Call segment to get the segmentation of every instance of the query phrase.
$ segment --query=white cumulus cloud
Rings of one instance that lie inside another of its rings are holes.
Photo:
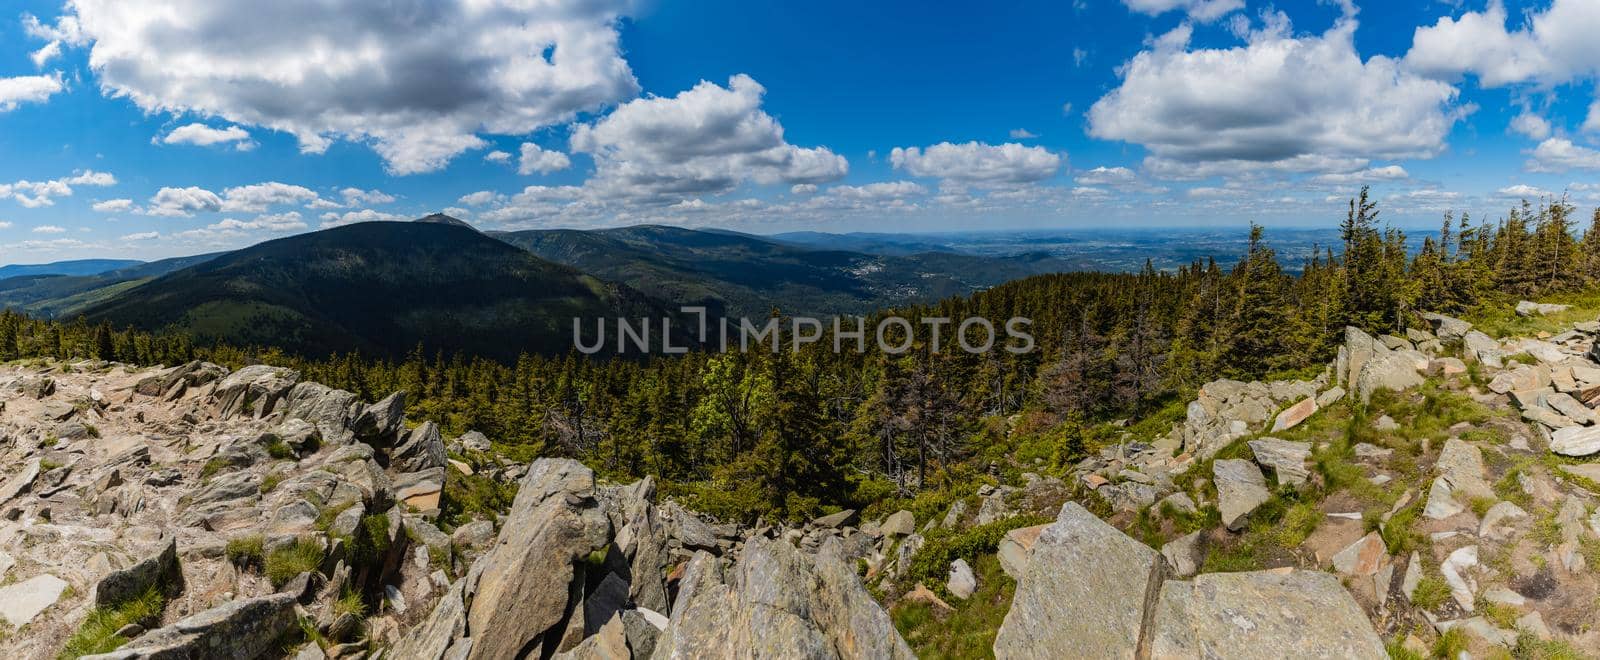
[[[116,185],[117,179],[109,173],[87,170],[77,172],[73,176],[43,181],[22,180],[11,183],[0,183],[0,200],[13,199],[25,208],[36,208],[53,205],[56,198],[74,195],[74,186],[93,186],[104,187]]]
[[[1444,150],[1446,136],[1463,112],[1453,106],[1458,92],[1451,84],[1407,72],[1393,59],[1377,55],[1364,60],[1353,45],[1357,22],[1348,12],[1323,34],[1295,37],[1283,14],[1269,14],[1262,29],[1248,32],[1246,44],[1229,48],[1190,48],[1191,27],[1182,26],[1156,39],[1153,45],[1120,67],[1121,84],[1092,106],[1088,114],[1091,137],[1140,144],[1152,153],[1145,168],[1153,174],[1181,177],[1266,170],[1277,171],[1346,171],[1362,167],[1372,158],[1433,157]]]
[[[1529,152],[1530,158],[1525,165],[1526,169],[1537,172],[1563,172],[1573,169],[1600,170],[1600,151],[1575,144],[1568,139],[1553,137],[1543,141]]]
[[[192,123],[175,128],[165,135],[158,138],[159,143],[168,145],[183,144],[201,146],[209,146],[221,144],[233,144],[239,151],[247,151],[254,148],[255,144],[248,131],[236,126],[229,126],[221,129],[212,127],[202,123]]]
[[[110,200],[105,200],[92,204],[92,209],[97,212],[106,213],[117,213],[129,211],[133,209],[133,201],[130,199],[112,199]]]
[[[1595,76],[1600,70],[1600,38],[1600,8],[1594,0],[1554,0],[1545,10],[1530,13],[1523,27],[1514,31],[1507,28],[1508,14],[1502,0],[1491,0],[1483,11],[1467,12],[1456,18],[1442,17],[1434,25],[1417,28],[1413,36],[1413,45],[1404,58],[1410,68],[1432,75],[1453,79],[1467,73],[1475,74],[1482,85],[1491,87],[1530,82],[1548,86]]]
[[[10,112],[24,103],[39,103],[62,91],[64,86],[59,74],[46,75],[7,77],[0,77],[0,112]]]
[[[799,147],[786,142],[783,127],[760,107],[765,88],[745,74],[732,76],[727,87],[704,81],[674,97],[650,97],[627,102],[594,124],[577,126],[571,138],[572,150],[593,155],[597,172],[587,185],[603,197],[627,197],[668,200],[699,194],[727,193],[746,180],[765,184],[821,183],[836,180],[848,173],[848,162],[825,147]]]
[[[461,153],[487,144],[478,134],[522,135],[638,94],[638,85],[620,49],[617,23],[632,4],[627,0],[451,0],[400,3],[227,0],[73,0],[55,26],[42,25],[30,16],[23,19],[30,35],[90,46],[90,64],[105,95],[126,98],[147,112],[197,114],[293,134],[304,152],[321,153],[336,139],[371,144],[395,175],[437,170]]]
[[[149,215],[165,217],[188,217],[201,212],[214,212],[222,210],[224,200],[215,193],[202,188],[191,186],[182,188],[170,187],[162,187],[150,200],[144,212]]]
[[[1015,143],[993,145],[977,142],[958,144],[944,142],[924,148],[910,147],[892,149],[890,156],[892,166],[916,176],[935,177],[963,184],[988,185],[1009,185],[1039,181],[1053,176],[1061,166],[1062,157],[1042,147],[1030,147]]]
[[[546,150],[533,143],[523,143],[520,148],[520,154],[518,172],[523,175],[546,174],[568,168],[571,164],[569,157],[565,154],[557,151]]]

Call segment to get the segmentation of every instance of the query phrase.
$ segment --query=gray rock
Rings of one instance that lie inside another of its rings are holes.
[[[280,405],[287,418],[306,421],[318,430],[320,439],[331,444],[342,445],[354,438],[349,428],[361,405],[354,393],[330,388],[322,384],[311,382],[301,382],[291,388]]]
[[[1223,524],[1231,530],[1241,529],[1247,520],[1247,516],[1270,498],[1264,475],[1254,463],[1239,458],[1213,461],[1213,477],[1218,493],[1218,506]]]
[[[41,461],[40,457],[35,457],[24,463],[22,470],[7,479],[0,487],[0,504],[4,504],[29,489],[38,477],[41,471]]]
[[[215,383],[212,394],[216,401],[218,415],[224,420],[244,415],[260,418],[273,412],[279,402],[299,380],[299,373],[289,369],[264,365],[252,365],[232,373]]]
[[[1540,316],[1559,313],[1570,309],[1571,305],[1557,304],[1539,303],[1523,300],[1517,303],[1514,310],[1517,315],[1525,317]]]
[[[124,569],[114,571],[101,578],[94,590],[94,602],[97,607],[109,608],[139,597],[152,588],[158,588],[169,598],[183,591],[184,580],[177,554],[176,537],[170,537],[159,552]]]
[[[0,587],[0,618],[9,623],[13,630],[26,625],[46,609],[57,602],[69,584],[65,581],[51,574],[42,574],[24,581]]]
[[[433,421],[427,421],[418,426],[407,435],[405,441],[390,452],[391,467],[400,472],[418,472],[434,468],[446,467],[446,453],[439,428]]]
[[[549,586],[572,584],[585,558],[608,544],[611,523],[597,503],[593,472],[576,461],[561,459],[539,459],[529,468],[493,549],[479,559],[472,569],[479,574],[476,593],[467,614],[468,628],[474,632],[470,658],[506,658],[545,649],[553,654],[560,642],[561,624],[570,610],[568,590]]]
[[[366,406],[357,416],[351,426],[355,439],[376,446],[389,446],[404,426],[404,409],[406,395],[404,391],[396,391],[378,402]]]
[[[1434,313],[1424,313],[1420,315],[1430,323],[1434,330],[1434,334],[1441,339],[1458,339],[1463,337],[1472,330],[1472,325],[1466,321]]]
[[[211,482],[197,491],[189,501],[191,509],[204,505],[243,499],[258,499],[262,477],[252,472],[244,471],[236,471],[216,476]]]
[[[652,657],[660,660],[714,657],[894,658],[909,659],[914,657],[890,619],[861,584],[852,566],[842,558],[836,538],[825,541],[813,559],[784,542],[755,538],[747,544],[738,563],[725,578],[712,555],[697,552],[680,583],[680,594],[669,623],[658,640]]]
[[[558,653],[553,657],[557,660],[615,660],[633,657],[628,644],[625,625],[619,613],[604,622],[593,635],[589,636],[569,651]]]
[[[1248,442],[1257,462],[1262,466],[1271,468],[1280,484],[1303,485],[1310,474],[1306,464],[1311,455],[1311,447],[1310,443],[1287,441],[1275,438],[1263,438]]]
[[[429,512],[438,510],[445,479],[445,468],[440,467],[396,475],[393,482],[394,498],[410,507],[423,512]]]
[[[851,509],[845,509],[835,513],[822,516],[812,520],[811,525],[824,528],[837,528],[848,524],[855,520],[856,515],[856,511]]]
[[[394,646],[392,657],[421,660],[442,660],[453,643],[465,634],[466,620],[466,609],[464,603],[464,586],[468,580],[462,579],[453,583],[422,622],[408,630]]]
[[[1056,521],[1041,533],[1029,559],[1027,569],[1017,585],[1013,603],[999,631],[993,648],[997,658],[1081,657],[1134,658],[1139,654],[1146,606],[1154,601],[1163,578],[1163,561],[1155,551],[1121,533],[1071,501],[1062,508]]]
[[[1566,456],[1577,457],[1589,456],[1600,452],[1600,427],[1569,427],[1558,429],[1551,434],[1550,449],[1554,453]],[[0,501],[5,501],[1,496]]]
[[[1483,538],[1495,539],[1509,537],[1510,523],[1517,520],[1523,520],[1529,518],[1529,514],[1512,502],[1502,501],[1492,506],[1485,514],[1479,526],[1478,535]]]
[[[1384,644],[1355,600],[1333,575],[1317,571],[1281,569],[1264,571],[1204,574],[1190,582],[1170,581],[1163,586],[1154,613],[1150,638],[1151,658],[1239,658],[1243,659],[1312,658],[1358,658],[1380,660],[1388,657]]]
[[[905,536],[915,532],[915,521],[914,516],[910,511],[900,510],[888,517],[881,527],[881,531],[884,535],[895,536]]]
[[[619,615],[624,628],[624,634],[628,647],[634,658],[649,658],[653,655],[655,647],[662,631],[667,624],[667,618],[652,610],[630,609],[622,611]]]
[[[494,539],[495,535],[495,528],[492,522],[484,520],[477,520],[458,527],[452,534],[452,541],[458,546],[471,549],[480,547]]]
[[[947,588],[954,597],[964,600],[971,597],[977,588],[976,578],[970,565],[963,559],[958,558],[950,564]]]
[[[1200,554],[1200,531],[1196,531],[1164,544],[1160,552],[1175,576],[1180,577],[1186,577],[1191,576],[1198,572],[1200,564],[1203,559]]]
[[[457,442],[466,450],[477,452],[489,452],[492,447],[490,440],[482,433],[477,431],[468,431],[458,438]]]
[[[1462,337],[1462,342],[1467,354],[1483,365],[1495,368],[1502,368],[1504,364],[1504,352],[1496,341],[1480,331],[1472,330],[1465,333]]]
[[[116,651],[102,655],[84,657],[95,660],[121,660],[179,658],[224,657],[250,660],[280,651],[279,640],[296,622],[294,595],[281,593],[255,598],[235,600],[180,620],[169,626],[147,632]]]

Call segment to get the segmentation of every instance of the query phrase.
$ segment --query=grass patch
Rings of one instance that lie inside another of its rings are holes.
[[[1463,657],[1469,650],[1469,640],[1464,630],[1458,626],[1442,633],[1432,648],[1434,657],[1452,659]]]
[[[1519,610],[1513,606],[1490,602],[1485,602],[1481,608],[1481,614],[1497,627],[1508,630],[1513,630],[1517,628],[1516,621],[1520,614]]]
[[[926,603],[902,602],[891,608],[891,619],[918,658],[993,658],[993,642],[1008,610],[1015,587],[1014,581],[1001,570],[998,559],[992,555],[982,555],[973,566],[979,588],[968,600],[954,600],[950,602],[954,610],[946,612]]]
[[[301,573],[317,571],[321,567],[324,551],[320,543],[310,538],[299,538],[290,544],[273,550],[266,555],[264,570],[266,576],[275,589],[280,587]]]
[[[1512,657],[1521,660],[1586,660],[1593,657],[1580,651],[1567,642],[1559,639],[1543,640],[1531,634],[1521,634],[1518,639],[1516,644],[1511,653]]]
[[[262,495],[266,494],[272,491],[285,480],[285,474],[273,472],[264,475],[259,490]]]
[[[452,528],[465,524],[475,519],[492,520],[509,510],[517,491],[517,483],[502,483],[481,474],[465,475],[459,470],[448,468],[440,504],[440,522]]]
[[[129,640],[115,633],[129,624],[152,625],[158,621],[166,602],[160,591],[153,587],[138,597],[111,608],[96,608],[90,612],[79,627],[67,641],[57,658],[64,659],[77,658],[82,656],[109,653],[126,644]]]
[[[275,437],[265,445],[265,449],[268,455],[274,459],[291,459],[295,457],[295,452],[283,439]]]
[[[229,540],[225,548],[225,555],[229,562],[239,567],[260,566],[265,559],[264,544],[264,538],[261,534],[233,538]]]
[[[1446,603],[1451,596],[1449,586],[1443,578],[1429,575],[1422,577],[1419,581],[1411,599],[1412,604],[1421,609],[1429,611],[1435,611]]]
[[[225,468],[229,467],[231,463],[226,459],[219,457],[213,457],[204,464],[200,473],[202,479],[210,478]]]
[[[981,555],[993,554],[1006,533],[1014,529],[1048,523],[1048,518],[1037,516],[1017,516],[966,530],[958,531],[939,529],[932,530],[926,535],[924,544],[913,557],[903,582],[908,585],[920,582],[926,584],[943,598],[949,597],[946,587],[949,566],[956,558],[964,559],[970,564],[974,564]]]

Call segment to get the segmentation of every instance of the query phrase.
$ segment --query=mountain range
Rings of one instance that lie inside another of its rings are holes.
[[[389,356],[403,355],[417,346],[511,360],[521,351],[562,352],[570,346],[571,318],[670,316],[682,305],[704,305],[712,316],[764,317],[772,312],[825,317],[965,294],[1024,276],[1067,269],[1067,262],[1039,251],[994,257],[941,250],[919,252],[901,247],[876,253],[822,247],[735,232],[647,226],[594,230],[543,230],[483,233],[457,218],[436,213],[413,222],[377,222],[327,229],[261,243],[241,250],[142,263],[102,261],[98,272],[80,262],[27,266],[20,276],[0,279],[0,305],[40,316],[185,332],[198,341],[277,346],[310,356],[347,351]]]

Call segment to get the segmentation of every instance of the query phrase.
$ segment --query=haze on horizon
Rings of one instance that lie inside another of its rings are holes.
[[[1585,214],[1600,201],[1600,102],[1596,102],[1600,0],[1420,4],[1231,0],[1039,1],[984,9],[903,2],[757,6],[727,1],[556,1],[529,10],[509,1],[424,3],[404,18],[372,11],[369,3],[280,2],[269,7],[233,0],[24,0],[0,17],[0,264],[100,257],[145,259],[233,248],[317,228],[446,212],[486,229],[613,226],[652,223],[770,233],[795,230],[888,232],[1182,226],[1332,227],[1359,186],[1372,185],[1388,222],[1432,229],[1447,209],[1492,221],[1516,203],[1566,194]]]

